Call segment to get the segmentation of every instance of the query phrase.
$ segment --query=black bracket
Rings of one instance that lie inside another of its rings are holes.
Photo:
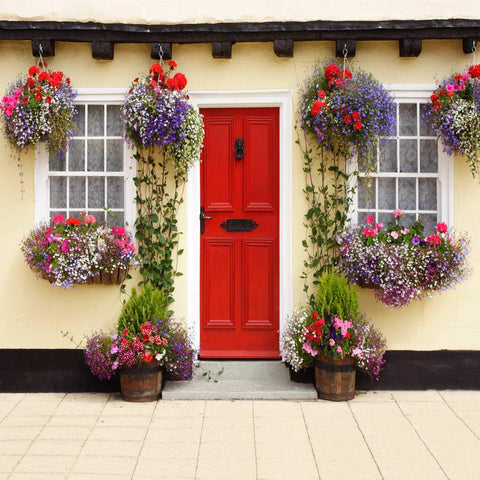
[[[245,147],[244,140],[241,138],[239,138],[235,140],[235,155],[238,160],[240,160],[244,157],[245,151]]]

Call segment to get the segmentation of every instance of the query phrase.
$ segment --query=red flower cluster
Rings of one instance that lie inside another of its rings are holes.
[[[431,234],[427,236],[426,241],[427,242],[433,245],[439,245],[443,242],[442,241],[441,237],[432,232]]]
[[[480,64],[476,64],[478,65],[472,66],[470,67],[468,72],[471,76],[476,78],[480,78]]]
[[[163,67],[158,63],[156,63],[151,66],[149,70],[150,76],[150,85],[154,88],[160,87],[161,88],[166,88],[169,90],[183,90],[187,84],[187,80],[184,74],[180,73],[176,73],[172,78],[168,78],[169,73],[165,74],[163,71]],[[170,60],[168,64],[172,72],[177,66],[176,62]],[[133,81],[135,82],[138,81],[138,78]]]
[[[312,318],[314,321],[314,323],[308,326],[306,331],[303,336],[308,340],[315,342],[320,342],[322,335],[322,328],[325,324],[324,318],[320,318],[317,312],[312,312]]]

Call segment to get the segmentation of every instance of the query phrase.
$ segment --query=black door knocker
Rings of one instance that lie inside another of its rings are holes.
[[[241,138],[239,138],[235,140],[235,155],[238,160],[240,160],[244,157],[245,151],[245,147],[244,140]]]

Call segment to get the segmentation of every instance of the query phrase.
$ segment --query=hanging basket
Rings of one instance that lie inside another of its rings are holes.
[[[322,354],[315,356],[315,382],[318,398],[333,401],[345,401],[354,399],[356,370],[353,358],[348,357],[338,360],[333,359]]]
[[[123,269],[118,267],[111,272],[103,271],[92,277],[87,278],[86,285],[96,284],[112,285],[115,284],[120,285],[125,281],[128,270],[128,267]]]

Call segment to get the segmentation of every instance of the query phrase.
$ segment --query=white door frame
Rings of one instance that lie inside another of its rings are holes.
[[[290,90],[258,90],[253,91],[223,91],[193,92],[189,93],[191,99],[200,108],[234,108],[263,107],[279,107],[279,234],[279,325],[281,334],[286,317],[290,314],[293,304],[292,235],[292,138],[293,120],[292,95]],[[186,196],[187,212],[187,269],[186,273],[187,285],[187,324],[196,348],[200,347],[200,227],[199,223],[200,201],[200,167],[197,163],[190,171],[187,186]]]

